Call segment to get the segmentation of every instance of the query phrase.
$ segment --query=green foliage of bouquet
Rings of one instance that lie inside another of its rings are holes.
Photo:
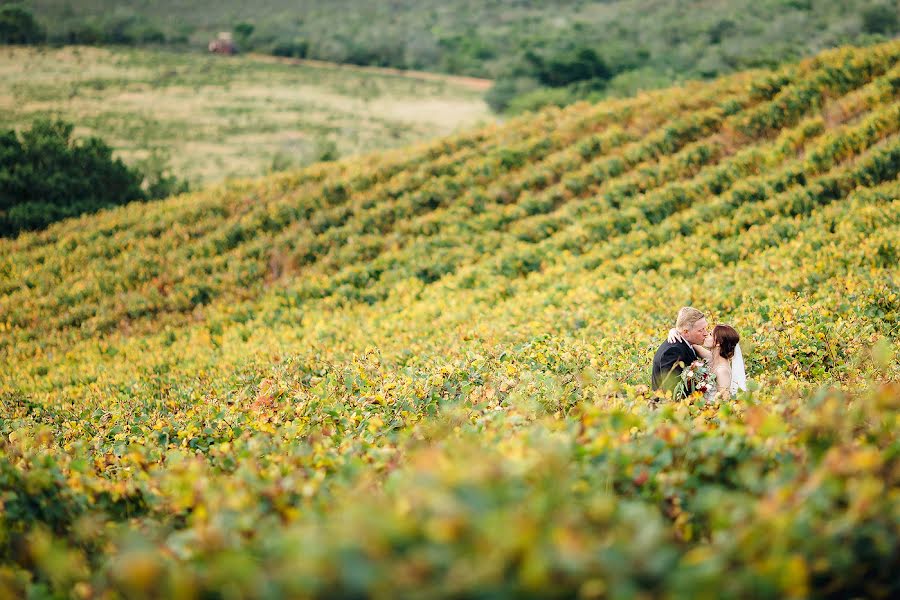
[[[707,363],[702,360],[695,360],[688,366],[684,368],[674,391],[676,398],[686,398],[696,391],[705,395],[708,391],[715,388],[716,384],[716,379],[715,374],[711,372]]]

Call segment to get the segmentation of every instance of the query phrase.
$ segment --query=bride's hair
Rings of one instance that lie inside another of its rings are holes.
[[[713,331],[713,340],[715,344],[720,346],[720,356],[726,359],[731,359],[734,355],[735,349],[740,339],[738,332],[732,327],[728,325],[716,325]]]

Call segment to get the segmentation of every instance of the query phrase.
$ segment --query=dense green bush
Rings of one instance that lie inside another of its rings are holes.
[[[894,3],[887,1],[867,8],[862,13],[862,18],[864,30],[869,33],[895,35],[900,25],[900,16],[898,16],[898,8]]]
[[[293,39],[278,41],[271,47],[271,54],[277,56],[297,58],[304,58],[308,55],[309,46],[308,42],[298,38]]]
[[[0,6],[0,44],[35,44],[44,42],[46,38],[46,31],[34,18],[31,12],[17,5]]]
[[[242,45],[246,45],[255,31],[255,27],[252,23],[246,22],[240,22],[235,25],[233,29],[237,42]]]
[[[131,45],[154,44],[161,44],[166,42],[166,37],[161,29],[145,17],[136,15],[115,16],[84,20],[74,25],[63,34],[56,37],[56,41],[69,43],[95,45],[100,44]]]
[[[532,78],[526,77],[498,79],[491,88],[486,92],[485,99],[491,109],[497,112],[504,112],[508,110],[514,99],[536,91],[542,91],[544,90],[537,81]]]
[[[547,57],[543,57],[536,53],[531,51],[526,52],[525,59],[530,64],[537,79],[544,85],[550,87],[563,87],[576,82],[591,80],[605,81],[613,75],[612,70],[593,48],[582,47],[576,50]]]
[[[151,200],[164,198],[174,195],[188,192],[190,188],[188,181],[180,178],[171,171],[169,163],[169,153],[156,148],[152,150],[147,158],[139,162],[136,166],[139,172],[143,174],[143,187],[146,197]]]
[[[79,140],[72,140],[73,125],[59,120],[36,120],[31,129],[18,135],[12,130],[0,135],[0,235],[13,235],[21,231],[39,229],[57,220],[106,207],[146,198],[141,186],[143,177],[139,172],[132,170],[120,160],[112,158],[112,150],[102,139],[95,137]]]

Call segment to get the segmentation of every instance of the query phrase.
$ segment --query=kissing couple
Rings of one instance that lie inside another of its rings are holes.
[[[685,396],[697,391],[701,392],[708,401],[718,396],[726,398],[746,388],[746,376],[742,354],[739,344],[740,336],[733,327],[723,324],[716,325],[710,333],[704,313],[692,307],[682,307],[678,313],[675,328],[671,329],[666,342],[661,345],[654,356],[651,375],[652,389]]]

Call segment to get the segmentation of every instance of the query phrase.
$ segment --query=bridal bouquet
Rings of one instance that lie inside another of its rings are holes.
[[[715,377],[704,360],[696,360],[687,367],[681,372],[681,379],[675,389],[676,398],[685,398],[695,391],[698,391],[705,395],[710,390],[715,388]]]

